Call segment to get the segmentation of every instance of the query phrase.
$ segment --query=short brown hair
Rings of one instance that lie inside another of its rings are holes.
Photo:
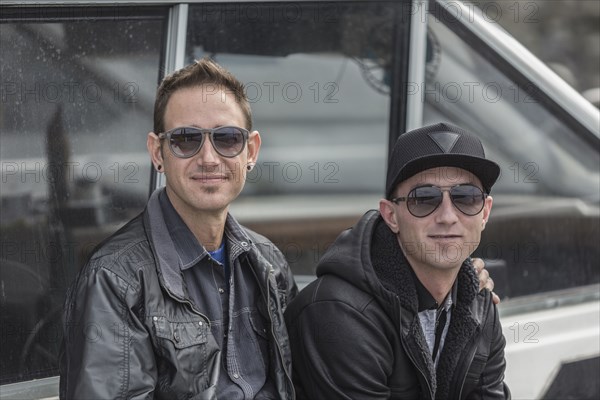
[[[172,73],[165,77],[158,88],[154,108],[154,131],[156,134],[164,132],[164,118],[168,101],[173,93],[180,89],[200,86],[205,85],[214,85],[234,94],[235,98],[242,110],[245,119],[246,129],[252,130],[252,117],[249,102],[246,96],[243,84],[228,71],[224,68],[209,58],[204,58],[186,66]]]

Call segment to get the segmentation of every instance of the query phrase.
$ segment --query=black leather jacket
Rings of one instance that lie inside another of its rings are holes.
[[[221,353],[211,333],[208,319],[192,303],[186,293],[185,284],[177,261],[164,254],[156,254],[154,243],[169,238],[155,236],[151,221],[161,221],[149,214],[156,212],[156,192],[150,199],[145,211],[100,245],[80,273],[66,296],[64,321],[64,338],[60,362],[60,399],[216,399],[216,387],[220,370]],[[280,399],[293,399],[295,395],[290,375],[291,361],[288,337],[283,318],[283,310],[298,291],[285,258],[267,238],[246,229],[248,240],[247,264],[252,268],[263,293],[270,320],[269,341],[271,348],[270,373],[275,382]]]
[[[418,303],[415,285],[406,260],[395,237],[375,210],[364,215],[355,227],[342,233],[323,257],[317,268],[318,279],[305,288],[292,302],[285,313],[294,359],[293,377],[299,399],[353,399],[510,399],[510,393],[503,381],[505,368],[504,349],[505,344],[496,307],[491,300],[491,293],[486,290],[478,292],[478,281],[470,260],[463,265],[458,276],[457,302],[453,309],[446,339],[436,371],[433,365],[417,313]]]

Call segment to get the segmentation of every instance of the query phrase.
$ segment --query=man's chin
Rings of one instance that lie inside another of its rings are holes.
[[[445,260],[438,258],[433,259],[429,258],[426,260],[428,265],[430,265],[434,270],[445,271],[449,271],[459,269],[464,261],[465,260],[455,259],[450,260],[450,259]]]
[[[203,192],[207,195],[213,195],[219,192],[219,187],[215,185],[213,186],[208,185],[203,188]]]

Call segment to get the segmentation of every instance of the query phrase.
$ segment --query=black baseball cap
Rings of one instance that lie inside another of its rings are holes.
[[[446,123],[439,123],[413,130],[401,135],[396,142],[389,159],[386,184],[386,198],[390,199],[398,184],[416,174],[425,170],[438,167],[457,167],[469,171],[479,178],[485,191],[488,195],[500,174],[500,168],[498,164],[485,158],[484,148],[480,140],[475,136],[463,129]]]

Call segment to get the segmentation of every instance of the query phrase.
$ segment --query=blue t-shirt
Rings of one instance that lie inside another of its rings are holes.
[[[214,251],[208,251],[209,255],[216,261],[220,263],[223,267],[225,276],[226,278],[226,282],[229,282],[229,277],[230,279],[228,260],[227,253],[225,249],[225,240],[223,240],[220,247]],[[229,285],[226,286],[229,288]]]

